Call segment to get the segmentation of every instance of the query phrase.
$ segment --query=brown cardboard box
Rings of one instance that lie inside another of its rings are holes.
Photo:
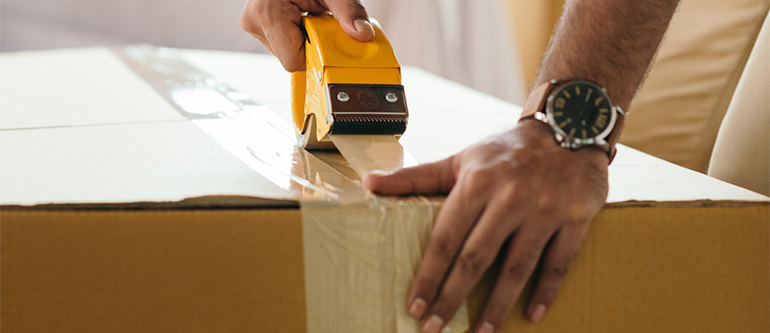
[[[304,293],[300,215],[297,209],[253,209],[245,210],[113,210],[2,211],[2,327],[4,331],[230,331],[297,332],[305,329]],[[742,205],[682,206],[607,208],[596,218],[557,300],[545,321],[536,326],[524,321],[521,301],[510,315],[506,331],[574,332],[663,331],[758,332],[768,329],[768,243],[767,204]],[[470,298],[471,315],[477,314],[492,282],[489,274]]]
[[[295,332],[307,329],[302,217],[291,192],[227,150],[172,107],[107,49],[82,49],[0,55],[0,92],[0,280],[0,329],[7,331],[228,331]],[[767,331],[770,327],[770,227],[770,211],[767,198],[622,147],[610,171],[611,190],[608,206],[595,219],[556,303],[539,326],[524,321],[522,301],[512,313],[505,331],[577,332],[618,331]],[[420,163],[440,158],[512,123],[518,108],[411,68],[403,70],[412,118],[402,142]],[[288,120],[288,78],[273,59],[261,56],[185,50],[180,57],[250,94]],[[498,268],[493,268],[469,299],[470,317],[475,318]],[[349,175],[337,156],[317,156]],[[345,327],[331,327],[329,331],[351,331]]]

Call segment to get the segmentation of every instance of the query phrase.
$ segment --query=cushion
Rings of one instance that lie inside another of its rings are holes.
[[[706,172],[715,140],[723,117],[770,5],[770,0],[682,0],[645,81],[630,108],[625,130],[621,138],[622,143],[697,171]]]

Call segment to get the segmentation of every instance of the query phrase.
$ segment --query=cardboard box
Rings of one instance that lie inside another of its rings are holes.
[[[295,332],[307,329],[302,219],[295,189],[270,176],[270,171],[258,172],[254,162],[235,154],[170,104],[157,86],[152,86],[112,51],[99,48],[0,54],[0,326],[5,331],[234,331]],[[607,206],[594,221],[555,304],[539,326],[524,320],[521,300],[510,316],[505,331],[579,332],[616,331],[767,331],[770,327],[770,209],[768,198],[665,162],[622,146],[610,170],[611,191]],[[519,108],[415,69],[403,69],[411,116],[409,129],[401,141],[420,163],[442,158],[514,123]],[[218,52],[161,50],[209,73],[257,100],[261,113],[267,105],[289,124],[288,75],[268,56]],[[497,271],[496,265],[469,297],[469,313],[473,324]],[[333,154],[315,154],[316,158],[354,179],[343,160]],[[328,331],[353,331],[331,323]]]

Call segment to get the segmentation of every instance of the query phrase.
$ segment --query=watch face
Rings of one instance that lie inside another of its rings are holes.
[[[546,112],[550,119],[562,136],[584,143],[593,143],[597,137],[601,138],[609,134],[614,119],[612,109],[612,105],[606,93],[600,86],[588,81],[577,80],[569,82],[557,88],[549,97]]]

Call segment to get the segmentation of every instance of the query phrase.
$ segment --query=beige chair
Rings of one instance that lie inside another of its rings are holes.
[[[750,0],[734,1],[712,0],[683,0],[673,19],[648,76],[630,108],[626,128],[620,142],[700,172],[706,172],[720,125],[769,7],[770,0]]]
[[[739,82],[735,93],[720,128],[709,166],[709,175],[770,196],[770,14],[765,19],[762,29]]]

